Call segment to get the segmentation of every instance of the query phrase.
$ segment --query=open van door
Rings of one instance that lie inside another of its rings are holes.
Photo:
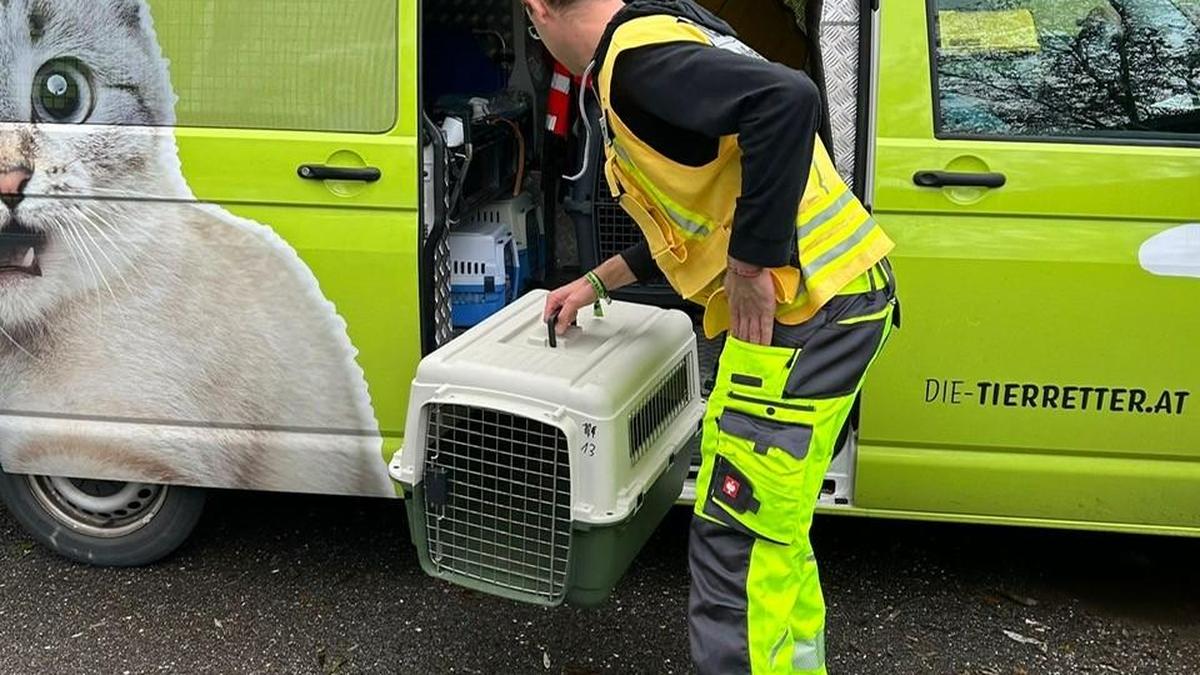
[[[551,86],[566,87],[537,66],[543,46],[526,35],[526,12],[513,0],[511,17],[500,10],[466,15],[450,2],[427,2],[422,15],[422,112],[425,117],[424,262],[433,349],[422,359],[413,376],[403,449],[392,458],[390,473],[403,490],[412,540],[423,570],[434,578],[532,604],[590,606],[602,603],[679,498],[690,466],[689,440],[697,433],[703,413],[695,325],[685,312],[620,301],[604,305],[601,317],[582,312],[575,326],[559,338],[543,319],[546,291],[522,289],[519,274],[507,268],[505,253],[522,234],[531,252],[538,218],[526,218],[537,182],[524,169],[575,163],[539,156],[549,146],[532,143],[532,113]]]
[[[898,244],[894,258],[904,309],[904,325],[868,383],[856,498],[865,509],[949,513],[1118,526],[1200,525],[1200,409],[1193,397],[1200,370],[1195,354],[1195,307],[1200,296],[1200,224],[1200,179],[1200,106],[1195,95],[1200,6],[1194,0],[1026,3],[954,0],[884,4],[874,208]]]

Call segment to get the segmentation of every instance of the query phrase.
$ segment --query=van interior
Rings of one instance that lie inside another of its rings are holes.
[[[556,70],[551,56],[529,30],[528,20],[519,0],[425,0],[421,9],[421,106],[423,126],[422,281],[424,351],[432,352],[532,288],[553,289],[641,239],[637,225],[618,206],[604,181],[594,95],[580,101],[580,81]],[[867,108],[860,105],[859,82],[869,82],[870,11],[862,0],[698,0],[734,27],[743,41],[769,59],[807,72],[824,92],[826,113],[820,131],[842,175],[861,197],[866,174],[864,166]],[[696,321],[702,382],[711,382],[722,340],[704,340],[695,309],[682,302],[662,279],[632,286],[612,294],[618,299],[676,308],[691,313]],[[848,504],[852,492],[853,442],[844,442],[829,473],[821,499],[832,504]],[[586,143],[587,125],[593,125],[593,143]],[[843,433],[849,441],[856,414]],[[691,448],[698,456],[698,437]]]

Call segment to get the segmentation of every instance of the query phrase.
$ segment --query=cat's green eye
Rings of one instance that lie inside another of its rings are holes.
[[[92,89],[89,79],[80,64],[70,59],[57,59],[48,62],[41,67],[34,79],[34,89],[32,98],[34,121],[50,123],[75,124],[85,121],[92,111]]]

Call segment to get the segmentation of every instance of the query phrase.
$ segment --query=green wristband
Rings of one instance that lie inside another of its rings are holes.
[[[592,287],[596,294],[598,300],[604,300],[611,304],[611,298],[609,297],[607,289],[604,283],[594,271],[590,271],[585,274],[585,278]]]
[[[598,297],[593,306],[593,311],[595,316],[600,317],[604,317],[601,301],[602,299],[611,305],[611,299],[608,295],[607,289],[604,283],[594,271],[590,271],[585,274],[585,278],[592,287]]]

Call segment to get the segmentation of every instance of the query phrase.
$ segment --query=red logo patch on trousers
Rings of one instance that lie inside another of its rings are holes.
[[[729,499],[737,499],[741,489],[741,485],[739,481],[732,476],[726,476],[723,481],[722,491]]]

